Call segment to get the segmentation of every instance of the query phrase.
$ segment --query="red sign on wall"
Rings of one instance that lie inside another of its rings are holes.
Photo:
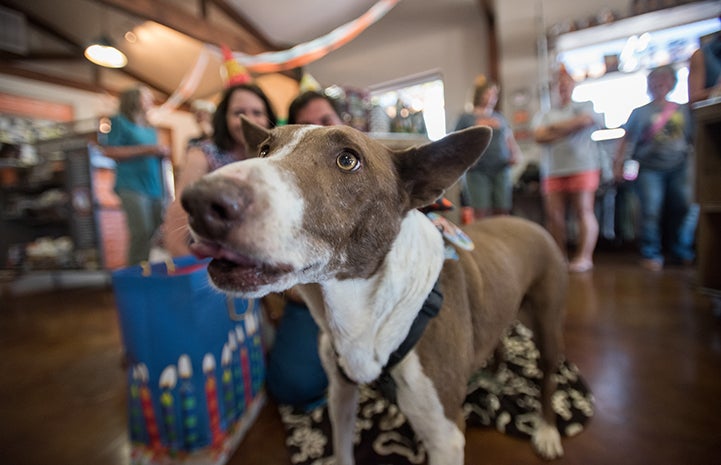
[[[0,113],[42,120],[62,122],[69,122],[74,120],[74,109],[72,105],[46,101],[2,93],[0,91]]]

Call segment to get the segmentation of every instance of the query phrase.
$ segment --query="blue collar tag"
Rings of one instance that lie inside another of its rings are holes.
[[[445,260],[459,260],[459,256],[457,251],[452,245],[448,244],[446,244],[444,248],[444,256]]]

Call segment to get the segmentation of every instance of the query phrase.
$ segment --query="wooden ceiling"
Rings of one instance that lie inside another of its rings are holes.
[[[236,51],[252,54],[285,49],[299,42],[320,36],[366,11],[378,0],[346,0],[330,3],[326,0],[259,0],[0,0],[3,7],[24,17],[27,49],[21,52],[0,51],[0,74],[17,76],[84,90],[114,94],[131,82],[141,82],[154,89],[160,98],[166,97],[176,90],[185,74],[193,67],[205,44],[219,45],[224,44]],[[100,34],[109,36],[129,58],[129,65],[120,70],[112,70],[93,65],[84,58],[83,51],[88,43],[98,38]],[[432,6],[453,8],[460,2],[475,2],[486,17],[491,28],[490,41],[491,75],[496,76],[498,60],[495,41],[494,0],[404,0],[421,14],[424,7]],[[220,57],[213,57],[193,98],[206,98],[217,94],[223,85],[219,70],[222,65]],[[134,44],[123,39],[126,31],[133,31],[138,39]],[[301,70],[292,70],[282,74],[297,80]],[[7,28],[0,14],[1,28]],[[300,12],[313,11],[304,18]]]
[[[203,44],[228,45],[231,49],[253,54],[280,49],[283,44],[274,44],[242,14],[225,0],[175,1],[155,0],[1,0],[0,5],[21,14],[25,17],[28,45],[24,53],[0,51],[0,73],[8,74],[86,90],[115,93],[118,89],[112,82],[129,80],[142,82],[162,94],[168,95],[176,89],[182,74],[158,72],[164,60],[177,61],[181,70],[190,68]],[[88,62],[82,55],[86,45],[100,34],[101,28],[112,32],[115,43],[123,42],[122,35],[128,30],[149,29],[154,37],[142,44],[120,43],[121,50],[135,57],[123,70],[102,69]],[[115,74],[123,74],[125,79],[111,76]],[[297,72],[288,72],[290,76],[297,77]],[[176,48],[168,49],[168,43],[172,43]]]

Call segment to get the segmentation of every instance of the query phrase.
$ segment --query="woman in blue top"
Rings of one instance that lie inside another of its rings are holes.
[[[147,114],[153,104],[153,97],[148,87],[136,86],[121,93],[118,113],[111,118],[111,131],[98,137],[104,154],[117,162],[115,189],[125,212],[130,241],[128,252],[127,265],[133,265],[148,259],[153,235],[162,222],[164,187],[161,164],[161,159],[170,155],[169,147],[158,144],[157,130],[148,122]]]
[[[481,76],[476,80],[473,99],[473,112],[463,114],[457,123],[455,130],[460,130],[476,125],[486,125],[493,129],[492,139],[479,161],[469,169],[464,178],[463,198],[473,210],[473,218],[477,220],[490,215],[509,214],[512,206],[512,191],[511,166],[521,159],[521,151],[514,137],[512,129],[502,114],[495,110],[499,94],[499,88],[497,84]]]

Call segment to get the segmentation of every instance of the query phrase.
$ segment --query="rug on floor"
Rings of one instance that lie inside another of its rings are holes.
[[[516,437],[529,438],[534,428],[540,406],[540,371],[538,367],[538,351],[531,338],[531,331],[519,323],[512,327],[502,339],[503,360],[488,365],[495,366],[495,371],[483,370],[476,374],[470,382],[468,394],[464,406],[468,427],[494,427],[499,431]],[[389,402],[372,386],[361,386],[355,441],[356,463],[367,463],[389,465],[426,464],[426,453],[407,421],[396,405]],[[279,408],[286,431],[286,444],[289,449],[292,463],[296,465],[331,465],[332,461],[332,445],[330,441],[330,424],[325,404],[308,411],[281,404]],[[557,425],[562,436],[572,436],[582,431],[593,414],[594,402],[592,394],[577,367],[565,360],[560,365],[556,375],[558,386],[553,402],[557,417]]]

